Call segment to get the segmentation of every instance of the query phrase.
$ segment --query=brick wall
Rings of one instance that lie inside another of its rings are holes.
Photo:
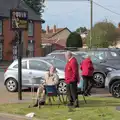
[[[5,19],[3,22],[3,33],[4,41],[3,46],[4,44],[3,49],[3,60],[12,60],[13,56],[12,58],[12,44],[10,44],[14,36],[14,32],[10,30],[10,23],[9,19]],[[35,51],[34,55],[37,56],[41,56],[42,54],[42,50],[40,46],[41,44],[41,26],[40,22],[36,22],[35,20],[34,25],[34,36],[32,37],[28,37],[28,35],[27,31],[24,31],[23,34],[24,43],[23,41],[24,45],[23,48],[24,48],[23,52],[24,56],[26,55],[26,51],[28,46],[28,40],[35,40]],[[11,54],[10,52],[11,50]]]

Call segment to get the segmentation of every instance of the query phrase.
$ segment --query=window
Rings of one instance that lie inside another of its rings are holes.
[[[33,36],[34,30],[34,26],[33,22],[29,22],[28,25],[28,36]]]
[[[23,61],[25,62],[22,62],[22,69],[27,69],[27,61]],[[17,64],[12,68],[18,68],[18,64]]]
[[[0,43],[0,60],[2,60],[3,56],[3,43]]]
[[[101,60],[103,60],[107,57],[106,56],[104,51],[95,51],[95,54],[94,55]]]
[[[66,64],[67,63],[58,59],[46,59],[46,61],[55,67],[60,69],[64,69]]]
[[[0,21],[0,35],[2,35],[3,31],[3,24],[1,19]]]
[[[120,58],[119,54],[116,52],[110,52],[113,59],[114,58]]]
[[[51,56],[54,58],[60,59],[61,60],[66,61],[65,56],[64,54],[52,54]]]
[[[30,60],[29,63],[29,69],[36,70],[38,70],[47,71],[49,68],[46,63],[45,63],[41,61],[34,60]]]
[[[34,57],[34,40],[28,40],[28,51],[27,56],[30,57]]]

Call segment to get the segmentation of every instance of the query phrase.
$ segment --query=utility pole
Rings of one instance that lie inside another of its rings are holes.
[[[93,22],[93,0],[90,0],[90,48],[92,48],[92,34]]]

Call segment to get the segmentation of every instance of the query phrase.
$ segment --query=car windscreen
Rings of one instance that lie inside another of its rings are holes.
[[[90,57],[93,63],[101,63],[103,61],[95,56],[91,55],[90,55]],[[88,57],[88,55],[85,55],[81,57],[85,58],[84,59]]]
[[[65,68],[66,62],[62,61],[63,60],[53,59],[46,59],[47,62],[51,64],[55,67],[59,69],[63,69],[62,70]]]

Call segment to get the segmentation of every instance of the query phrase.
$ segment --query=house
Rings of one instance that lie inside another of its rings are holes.
[[[10,9],[12,9],[16,8],[19,2],[19,0],[0,0],[0,60],[5,60],[9,61],[13,60],[17,58],[17,42],[15,38],[15,32],[10,29]],[[22,1],[21,0],[19,7],[19,9],[28,11],[28,17],[29,21],[28,26],[28,30],[22,32],[23,50],[23,56],[27,56],[26,55],[33,57],[31,56],[41,56],[41,49],[43,49],[39,46],[41,46],[41,23],[45,22],[44,21],[40,19],[39,15],[38,15],[26,4]]]
[[[49,46],[54,45],[54,49],[56,50],[63,49],[66,47],[66,41],[71,32],[67,27],[63,28],[56,28],[56,25],[54,25],[52,29],[48,28],[50,27],[48,26],[47,25],[46,32],[43,32],[42,35],[42,45],[45,46]]]

